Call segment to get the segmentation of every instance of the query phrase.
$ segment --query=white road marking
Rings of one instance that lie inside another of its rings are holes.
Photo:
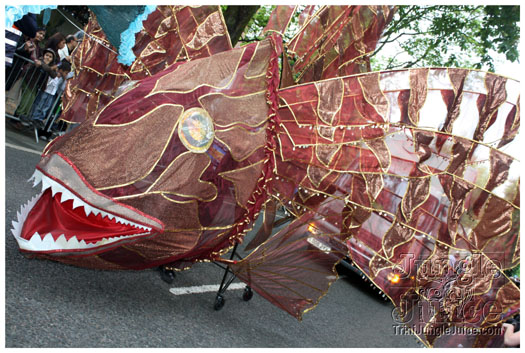
[[[43,152],[27,148],[20,146],[14,145],[6,142],[5,145],[5,146],[16,149],[23,151],[32,153],[36,154],[40,156],[42,153]]]
[[[170,288],[170,292],[175,295],[182,295],[199,293],[212,292],[216,292],[219,288],[219,284],[214,285],[207,285],[187,287],[178,287]],[[246,283],[232,283],[228,288],[228,290],[232,290],[243,289],[246,287]]]

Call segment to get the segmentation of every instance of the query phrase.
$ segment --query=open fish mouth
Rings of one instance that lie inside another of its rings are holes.
[[[92,254],[161,233],[164,227],[161,222],[140,212],[126,205],[121,204],[110,198],[99,193],[88,185],[70,163],[62,156],[55,154],[51,160],[46,162],[43,168],[39,165],[31,178],[35,187],[41,182],[42,192],[23,205],[17,215],[17,220],[12,222],[13,227],[11,231],[17,241],[21,251],[36,253],[59,253]],[[75,171],[77,178],[69,179],[65,182],[46,174],[45,169],[50,165],[65,164]],[[80,188],[71,188],[75,183]]]

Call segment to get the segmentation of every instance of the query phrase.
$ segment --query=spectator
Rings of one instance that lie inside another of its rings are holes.
[[[64,59],[71,63],[71,54],[78,44],[77,39],[74,35],[68,35],[66,38],[65,42],[65,46],[61,49],[58,50],[59,57],[61,61]]]
[[[22,18],[15,22],[11,28],[6,28],[5,32],[6,38],[5,44],[6,52],[6,67],[12,66],[14,54],[19,44],[18,43],[21,38],[23,38],[22,35],[26,38],[35,38],[37,29],[36,15],[33,13],[26,13]]]
[[[46,48],[42,57],[36,60],[34,66],[31,66],[30,70],[22,82],[22,87],[21,89],[23,93],[19,104],[15,114],[19,116],[23,121],[27,121],[31,111],[34,100],[35,100],[36,94],[46,83],[49,76],[56,77],[56,65],[53,65],[55,58],[55,54],[53,50]]]
[[[53,105],[59,92],[61,93],[61,89],[62,84],[66,79],[67,74],[70,72],[71,68],[70,64],[66,61],[62,61],[58,69],[56,76],[51,75],[48,79],[47,84],[44,90],[39,92],[38,96],[35,102],[32,118],[33,120],[33,124],[39,129],[44,129],[44,121]]]
[[[510,323],[503,323],[502,327],[505,329],[504,334],[504,345],[507,347],[519,347],[520,345],[520,340],[519,327],[514,328],[516,327],[512,324]]]
[[[42,50],[40,44],[44,38],[46,33],[44,28],[37,28],[34,36],[28,40],[23,42],[16,50],[16,54],[17,54],[26,58],[34,61],[39,58],[42,54]],[[19,59],[14,61],[12,66],[6,73],[6,91],[10,90],[15,81],[21,77],[20,72],[27,72],[32,65],[23,60]]]
[[[36,34],[37,30],[41,29],[41,27],[38,27],[37,22],[36,14],[34,13],[27,13],[20,19],[15,22],[14,23],[13,27],[15,27],[21,31],[26,38],[34,38]]]
[[[53,65],[57,65],[60,61],[58,52],[59,50],[64,48],[66,44],[66,40],[63,34],[59,32],[53,34],[48,40],[45,47],[54,51],[55,57]]]
[[[46,32],[44,28],[38,28],[34,37],[28,40],[21,46],[17,50],[18,54],[34,61],[38,60],[43,54],[41,49],[40,44],[43,40]]]

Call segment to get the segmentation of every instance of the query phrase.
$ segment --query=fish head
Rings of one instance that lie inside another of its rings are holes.
[[[42,192],[24,206],[13,224],[13,233],[22,251],[53,256],[59,261],[71,257],[95,255],[128,267],[139,261],[144,268],[180,259],[190,252],[192,259],[208,259],[219,254],[235,240],[253,221],[265,199],[266,182],[271,176],[271,153],[268,137],[271,132],[269,96],[275,95],[278,79],[278,66],[268,64],[278,57],[270,40],[185,63],[173,65],[151,77],[126,85],[121,94],[66,134],[52,141],[46,148],[32,178],[35,185],[42,183]],[[269,77],[270,69],[275,76]]]

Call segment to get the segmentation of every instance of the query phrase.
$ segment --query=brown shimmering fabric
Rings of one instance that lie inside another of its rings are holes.
[[[219,93],[213,93],[200,97],[199,101],[212,117],[218,126],[226,128],[235,125],[246,125],[249,127],[256,127],[263,123],[266,118],[266,110],[265,91],[255,93],[242,96],[229,96]]]
[[[382,92],[379,84],[380,80],[379,74],[370,74],[359,77],[359,82],[362,88],[363,93],[363,97],[366,102],[372,106],[379,116],[377,121],[383,121],[388,113],[389,103],[387,99]]]
[[[202,6],[198,7],[182,6],[159,6],[143,23],[144,29],[136,34],[133,52],[137,58],[130,67],[117,63],[117,51],[109,42],[97,22],[96,17],[92,14],[85,30],[86,34],[83,41],[75,51],[73,58],[75,77],[69,80],[63,97],[64,109],[60,119],[74,123],[80,123],[113,100],[124,86],[133,84],[133,82],[153,75],[173,64],[207,56],[231,49],[231,45],[223,19],[218,6]]]
[[[240,207],[245,207],[251,195],[252,190],[255,188],[259,177],[261,176],[263,166],[262,161],[251,165],[247,166],[241,169],[230,171],[224,172],[220,174],[222,178],[229,181],[233,183],[235,188],[235,195],[237,202]]]
[[[176,157],[173,161],[163,172],[152,186],[148,190],[148,192],[159,192],[173,194],[192,199],[204,201],[210,201],[217,197],[217,189],[213,183],[202,181],[201,178],[203,173],[211,163],[210,157],[205,154],[196,154],[188,151],[183,153]]]
[[[267,24],[263,30],[263,33],[273,32],[277,32],[282,36],[285,32],[297,8],[297,5],[278,5],[271,13]]]
[[[138,269],[166,264],[178,268],[190,266],[193,262],[216,259],[248,230],[267,197],[267,183],[273,169],[272,141],[267,138],[273,123],[269,117],[274,115],[271,102],[275,102],[278,83],[277,60],[280,43],[277,38],[271,37],[264,42],[194,60],[185,64],[174,64],[152,77],[140,80],[130,89],[101,109],[69,134],[57,139],[47,146],[44,161],[60,153],[71,162],[79,175],[95,192],[105,196],[116,205],[127,205],[161,222],[164,230],[148,237],[146,242],[134,241],[98,254],[99,261],[79,261],[79,264],[99,268],[119,268]],[[187,130],[184,136],[197,146],[204,146],[205,151],[192,152],[181,140],[180,132],[183,121]],[[248,70],[253,74],[254,60],[259,71],[264,66],[264,75],[247,76]],[[53,259],[73,263],[75,254],[68,254]],[[60,175],[49,170],[50,175]],[[210,130],[204,124],[212,124]]]
[[[334,201],[330,204],[325,204],[320,214],[306,213],[297,220],[295,225],[272,237],[243,260],[230,266],[235,274],[267,300],[301,320],[304,312],[314,308],[333,282],[338,278],[333,269],[334,265],[346,252],[345,246],[340,242],[335,244],[336,248],[328,251],[322,251],[314,245],[322,241],[330,241],[331,237],[342,239],[344,235],[333,234],[329,224],[323,221],[323,216],[332,221],[339,219],[342,203]]]
[[[215,37],[224,37],[227,33],[226,29],[223,25],[221,14],[217,10],[207,17],[205,21],[198,26],[195,34],[192,40],[186,44],[190,49],[197,50],[201,49]]]
[[[502,343],[496,329],[519,310],[519,289],[503,272],[519,264],[520,174],[519,152],[520,96],[519,82],[490,73],[465,69],[406,69],[389,72],[360,73],[369,70],[368,58],[395,9],[389,6],[323,6],[316,12],[308,5],[300,18],[300,30],[285,47],[295,63],[282,81],[279,76],[279,57],[283,49],[280,38],[273,35],[263,41],[232,50],[218,6],[159,6],[145,23],[134,49],[138,59],[130,68],[119,66],[94,18],[88,23],[87,37],[74,58],[78,77],[68,86],[64,119],[84,123],[48,145],[38,168],[58,182],[69,176],[74,182],[60,182],[88,202],[93,200],[103,208],[159,228],[147,236],[82,256],[65,252],[59,256],[43,253],[38,256],[81,266],[103,269],[143,269],[161,265],[183,270],[198,261],[222,261],[229,264],[232,271],[264,298],[299,319],[316,305],[337,277],[334,266],[346,255],[397,307],[396,324],[405,325],[428,347],[491,347]],[[236,243],[240,242],[264,207],[266,216],[263,229],[249,246],[255,250],[239,262],[220,258]],[[283,208],[296,219],[271,237],[270,224],[278,208]],[[292,7],[279,7],[269,26],[282,27]],[[65,169],[54,163],[62,156],[71,162]],[[448,334],[447,328],[462,330],[459,334]],[[292,84],[291,73],[303,84]]]
[[[341,108],[344,89],[342,80],[331,80],[315,84],[318,91],[318,108],[317,106],[318,117],[321,119],[320,124],[324,123],[333,126],[335,115]]]
[[[131,183],[147,175],[162,156],[169,142],[173,137],[178,119],[183,111],[182,105],[165,104],[143,114],[135,114],[128,116],[131,121],[120,124],[100,124],[96,122],[89,122],[74,129],[67,139],[56,140],[50,151],[60,151],[76,165],[82,171],[92,186],[96,188],[103,188]],[[108,154],[127,155],[129,158],[109,158]],[[145,149],[140,141],[147,142],[151,149]],[[119,138],[125,128],[126,134],[126,139]],[[157,131],[159,125],[165,128]]]
[[[241,161],[253,154],[254,150],[264,147],[266,144],[266,131],[262,129],[251,131],[243,127],[236,126],[231,128],[223,130],[219,130],[216,134],[216,138],[223,143],[230,152],[234,160]],[[245,143],[248,138],[254,142],[250,144]]]
[[[308,6],[304,11],[305,16],[301,19],[306,19],[298,32],[291,40],[288,46],[288,53],[296,59],[293,68],[293,72],[298,75],[299,82],[311,82],[332,77],[341,76],[370,71],[369,56],[374,50],[383,30],[393,17],[394,11],[393,6],[322,6],[314,15]]]
[[[415,126],[419,125],[419,120],[420,110],[424,104],[427,96],[428,69],[424,69],[422,70],[415,70],[410,72],[410,100],[408,106],[408,118],[411,124],[415,125]]]
[[[231,82],[239,64],[242,56],[242,51],[237,50],[235,51],[230,51],[218,54],[216,55],[222,58],[222,65],[212,61],[200,62],[191,61],[181,69],[178,68],[159,78],[154,87],[151,94],[167,92],[175,93],[180,92],[184,93],[198,88],[199,86],[206,85],[218,88],[227,88]]]
[[[304,291],[323,291],[331,281],[329,266],[314,277],[308,270],[295,273],[293,281],[281,271],[273,271],[270,266],[295,266],[308,268],[298,254],[303,248],[316,243],[311,237],[324,236],[334,264],[342,257],[333,252],[339,245],[348,246],[352,261],[383,291],[402,312],[401,320],[426,346],[496,346],[499,341],[497,332],[488,328],[497,327],[519,308],[518,287],[502,272],[520,262],[516,252],[519,247],[519,210],[518,195],[519,179],[516,140],[508,140],[506,153],[496,147],[499,141],[507,138],[505,131],[520,117],[514,113],[520,103],[514,80],[502,80],[496,75],[467,70],[429,69],[413,69],[344,77],[340,79],[289,87],[279,91],[276,177],[272,184],[273,194],[289,212],[298,217],[294,222],[257,248],[254,253],[234,267],[240,278],[252,284],[259,293],[298,318],[314,304],[298,295]],[[333,91],[341,100],[320,96],[330,91],[319,87],[343,87],[343,92]],[[459,336],[447,334],[445,329],[452,326],[467,333]],[[313,250],[322,260],[325,247],[313,245]],[[284,241],[289,237],[295,238],[294,244]],[[496,320],[492,315],[502,308]],[[332,213],[324,212],[329,204]],[[305,283],[314,288],[304,289]]]

